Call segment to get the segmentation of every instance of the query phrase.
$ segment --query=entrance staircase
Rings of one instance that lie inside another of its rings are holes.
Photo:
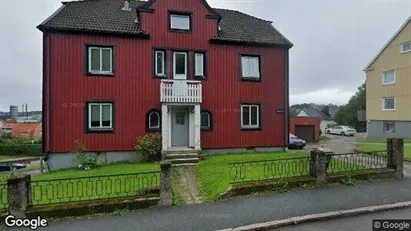
[[[165,159],[171,161],[172,165],[175,166],[190,166],[195,165],[199,163],[199,150],[197,150],[190,148],[177,148],[173,147],[166,151],[163,151],[163,155],[165,156]]]

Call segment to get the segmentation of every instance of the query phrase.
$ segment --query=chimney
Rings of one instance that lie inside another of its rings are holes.
[[[124,5],[122,9],[124,11],[131,11],[130,5],[129,4],[129,0],[124,0]]]

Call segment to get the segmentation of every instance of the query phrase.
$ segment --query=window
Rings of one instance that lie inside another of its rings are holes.
[[[257,80],[261,79],[260,78],[260,57],[258,56],[246,56],[242,55],[241,58],[241,64],[242,78]]]
[[[171,30],[180,31],[191,31],[191,15],[189,14],[183,14],[171,13],[170,16],[170,28]]]
[[[185,112],[183,111],[177,111],[176,114],[175,119],[176,117],[176,125],[184,125],[185,123]]]
[[[173,75],[174,79],[187,79],[187,53],[185,52],[174,52],[173,55]]]
[[[383,77],[382,75],[383,80],[381,81],[383,81],[383,85],[392,84],[396,82],[396,74],[395,70],[389,70],[391,71],[387,71],[383,72]]]
[[[113,103],[88,103],[88,130],[113,131]]]
[[[212,122],[211,113],[207,111],[203,111],[202,113],[201,111],[201,130],[211,130],[212,128]]]
[[[395,98],[393,97],[386,97],[388,98],[383,98],[383,106],[382,104],[383,111],[390,111],[395,110]]]
[[[160,111],[156,109],[153,109],[147,112],[147,131],[160,131],[161,129],[161,115]]]
[[[244,129],[259,129],[260,127],[260,105],[256,104],[255,105],[251,104],[246,104],[248,105],[241,105],[241,127]]]
[[[166,70],[166,52],[164,51],[156,50],[154,53],[155,58],[154,56],[155,68],[154,66],[155,72],[155,76],[160,77],[165,77],[166,75],[165,68]]]
[[[386,121],[382,124],[384,124],[384,132],[389,133],[395,133],[395,124],[394,122],[390,122]]]
[[[101,47],[89,46],[88,49],[88,73],[91,74],[100,74],[104,75],[105,74],[112,75],[113,73],[113,48],[111,47]]]
[[[401,44],[401,53],[403,53],[410,52],[411,50],[411,42],[409,42]]]
[[[205,55],[204,53],[200,53],[196,52],[195,54],[194,52],[195,63],[195,77],[199,77],[204,78],[205,76]]]

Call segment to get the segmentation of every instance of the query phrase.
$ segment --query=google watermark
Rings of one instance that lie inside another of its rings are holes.
[[[404,220],[394,219],[388,220],[373,220],[373,231],[386,230],[397,230],[402,231],[407,230],[411,230],[411,220]]]
[[[8,227],[26,227],[31,229],[34,230],[38,229],[40,227],[45,227],[49,224],[48,223],[47,219],[42,218],[39,216],[36,218],[30,218],[32,219],[24,218],[17,218],[13,215],[9,215],[5,217],[5,225]]]

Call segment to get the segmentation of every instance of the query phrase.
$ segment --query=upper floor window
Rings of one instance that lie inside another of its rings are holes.
[[[241,128],[244,129],[259,129],[260,127],[260,105],[258,104],[245,104],[241,105]]]
[[[409,42],[401,44],[401,53],[403,53],[410,52],[411,50],[411,42]]]
[[[112,75],[113,73],[113,47],[107,47],[89,46],[87,50],[88,62],[88,74],[107,75]]]
[[[205,73],[205,65],[206,67],[205,59],[205,55],[204,53],[196,52],[194,54],[195,62],[194,60],[195,68],[195,77],[205,78],[206,74]]]
[[[383,103],[382,107],[383,111],[391,111],[395,110],[395,98],[393,97],[385,97],[387,98],[383,98]]]
[[[187,52],[173,52],[173,78],[175,79],[186,80],[187,78]]]
[[[155,68],[154,66],[155,72],[155,76],[160,77],[165,77],[166,75],[166,52],[163,50],[156,50],[154,53],[155,57],[153,58],[155,58],[154,63],[155,61]]]
[[[383,80],[382,80],[384,85],[388,84],[392,84],[396,82],[396,74],[395,70],[389,70],[391,71],[387,71],[383,72]]]
[[[109,102],[95,102],[91,103],[87,103],[88,111],[88,116],[87,114],[88,122],[88,130],[95,131],[112,131],[113,129],[113,103]]]
[[[182,31],[191,31],[191,16],[190,14],[174,13],[170,13],[170,28],[171,30]]]
[[[259,56],[255,56],[241,55],[241,76],[243,79],[254,80],[260,80],[260,58]]]

